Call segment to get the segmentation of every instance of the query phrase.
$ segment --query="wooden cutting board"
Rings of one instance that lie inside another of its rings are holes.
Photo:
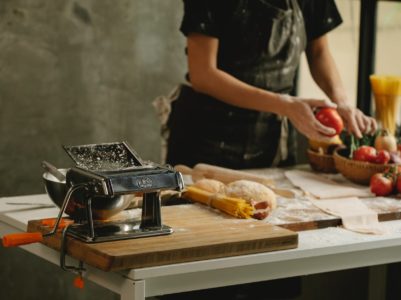
[[[304,199],[280,199],[278,208],[263,222],[268,222],[275,225],[295,231],[301,231],[306,230],[340,226],[342,225],[341,219],[335,216],[327,214],[312,204],[311,202]],[[378,214],[378,218],[380,222],[385,221],[401,219],[401,199],[386,197],[377,197],[373,198],[359,198],[363,203]]]
[[[90,265],[105,271],[111,271],[193,261],[241,255],[294,248],[298,245],[298,234],[292,231],[252,219],[247,220],[237,219],[216,212],[205,206],[189,204],[162,207],[163,223],[173,228],[175,232],[171,235],[89,244],[72,238],[68,238],[67,251],[69,255]],[[55,249],[60,250],[60,234],[46,238],[43,243]],[[37,231],[45,232],[49,229],[40,226],[41,222],[37,220],[28,222],[28,232]]]

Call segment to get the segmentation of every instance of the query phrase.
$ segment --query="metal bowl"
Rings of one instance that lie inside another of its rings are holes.
[[[97,196],[92,198],[92,212],[94,220],[105,220],[115,215],[130,206],[131,198],[122,196],[106,197]],[[43,177],[46,191],[52,201],[59,207],[61,207],[65,197],[69,188],[65,181],[61,182],[51,174],[48,172],[44,172]],[[82,191],[75,191],[72,195],[68,205],[66,208],[65,213],[75,220],[80,221],[87,218],[86,217],[85,201],[87,201],[87,196]],[[58,169],[61,173],[66,174],[68,169]]]

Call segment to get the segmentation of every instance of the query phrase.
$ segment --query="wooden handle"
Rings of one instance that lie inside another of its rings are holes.
[[[196,181],[203,178],[215,179],[227,184],[234,181],[244,179],[258,182],[265,185],[274,191],[278,195],[288,198],[295,198],[295,194],[290,190],[286,189],[274,188],[274,181],[265,177],[245,172],[216,166],[201,163],[197,164],[192,170],[190,167],[183,165],[176,165],[174,168],[183,174],[192,175],[193,181],[197,182]]]
[[[75,277],[73,283],[74,287],[78,288],[79,289],[83,289],[84,287],[84,282],[83,278],[79,275]]]
[[[226,184],[238,180],[248,180],[258,182],[268,187],[274,191],[278,195],[288,198],[295,198],[295,194],[291,190],[285,189],[275,188],[275,184],[273,180],[263,176],[257,175],[242,171],[205,164],[196,164],[192,171],[198,176],[201,176],[205,178],[214,179],[218,180]]]
[[[193,171],[197,173],[202,175],[203,177],[211,179],[215,179],[227,184],[234,181],[241,180],[249,180],[261,183],[270,187],[274,185],[274,181],[266,177],[248,173],[247,172],[230,169],[201,163],[194,166]]]
[[[2,241],[3,246],[6,247],[14,247],[22,245],[24,245],[32,243],[41,242],[43,239],[42,233],[38,232],[33,232],[31,233],[19,233],[11,234],[3,236]]]
[[[201,173],[185,165],[184,165],[178,164],[180,165],[175,165],[174,168],[177,171],[185,175],[190,175],[192,176],[192,180],[195,182],[201,179],[205,178]]]
[[[174,169],[177,171],[183,174],[188,175],[192,175],[192,170],[193,172],[192,168],[189,167],[185,165],[179,164],[180,165],[176,165],[175,164]]]

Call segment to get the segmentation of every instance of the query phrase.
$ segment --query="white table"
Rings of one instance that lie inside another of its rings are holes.
[[[105,272],[88,266],[84,278],[96,283],[101,286],[121,295],[122,300],[142,300],[151,296],[224,286],[282,278],[369,266],[380,266],[371,269],[371,282],[376,284],[375,288],[370,288],[369,299],[383,299],[383,284],[385,279],[380,265],[401,261],[401,221],[390,221],[384,223],[391,233],[381,236],[373,236],[354,233],[340,228],[331,228],[299,232],[299,247],[295,249],[201,261],[114,272]],[[0,235],[17,232],[25,231],[28,220],[55,217],[58,212],[57,208],[48,208],[34,209],[29,205],[8,205],[7,202],[30,203],[51,203],[46,194],[15,197],[0,198]],[[26,251],[58,265],[60,253],[41,244],[32,244],[21,247]],[[78,264],[73,258],[67,258],[67,264]]]

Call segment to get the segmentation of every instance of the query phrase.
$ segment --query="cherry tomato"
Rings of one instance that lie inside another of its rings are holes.
[[[377,152],[375,148],[370,146],[361,146],[353,152],[353,159],[358,161],[373,162],[374,162],[375,158],[376,158]]]
[[[339,134],[340,134],[344,127],[344,124],[342,119],[335,108],[322,108],[317,112],[316,117],[319,122],[328,127],[335,129],[336,133],[329,136],[333,136]]]
[[[391,157],[389,152],[385,150],[379,150],[377,153],[376,157],[374,158],[373,162],[379,164],[386,164],[390,161]]]
[[[371,177],[370,182],[370,191],[373,193],[377,196],[386,196],[391,194],[393,190],[393,181],[391,177],[387,177],[382,173],[377,173]]]

